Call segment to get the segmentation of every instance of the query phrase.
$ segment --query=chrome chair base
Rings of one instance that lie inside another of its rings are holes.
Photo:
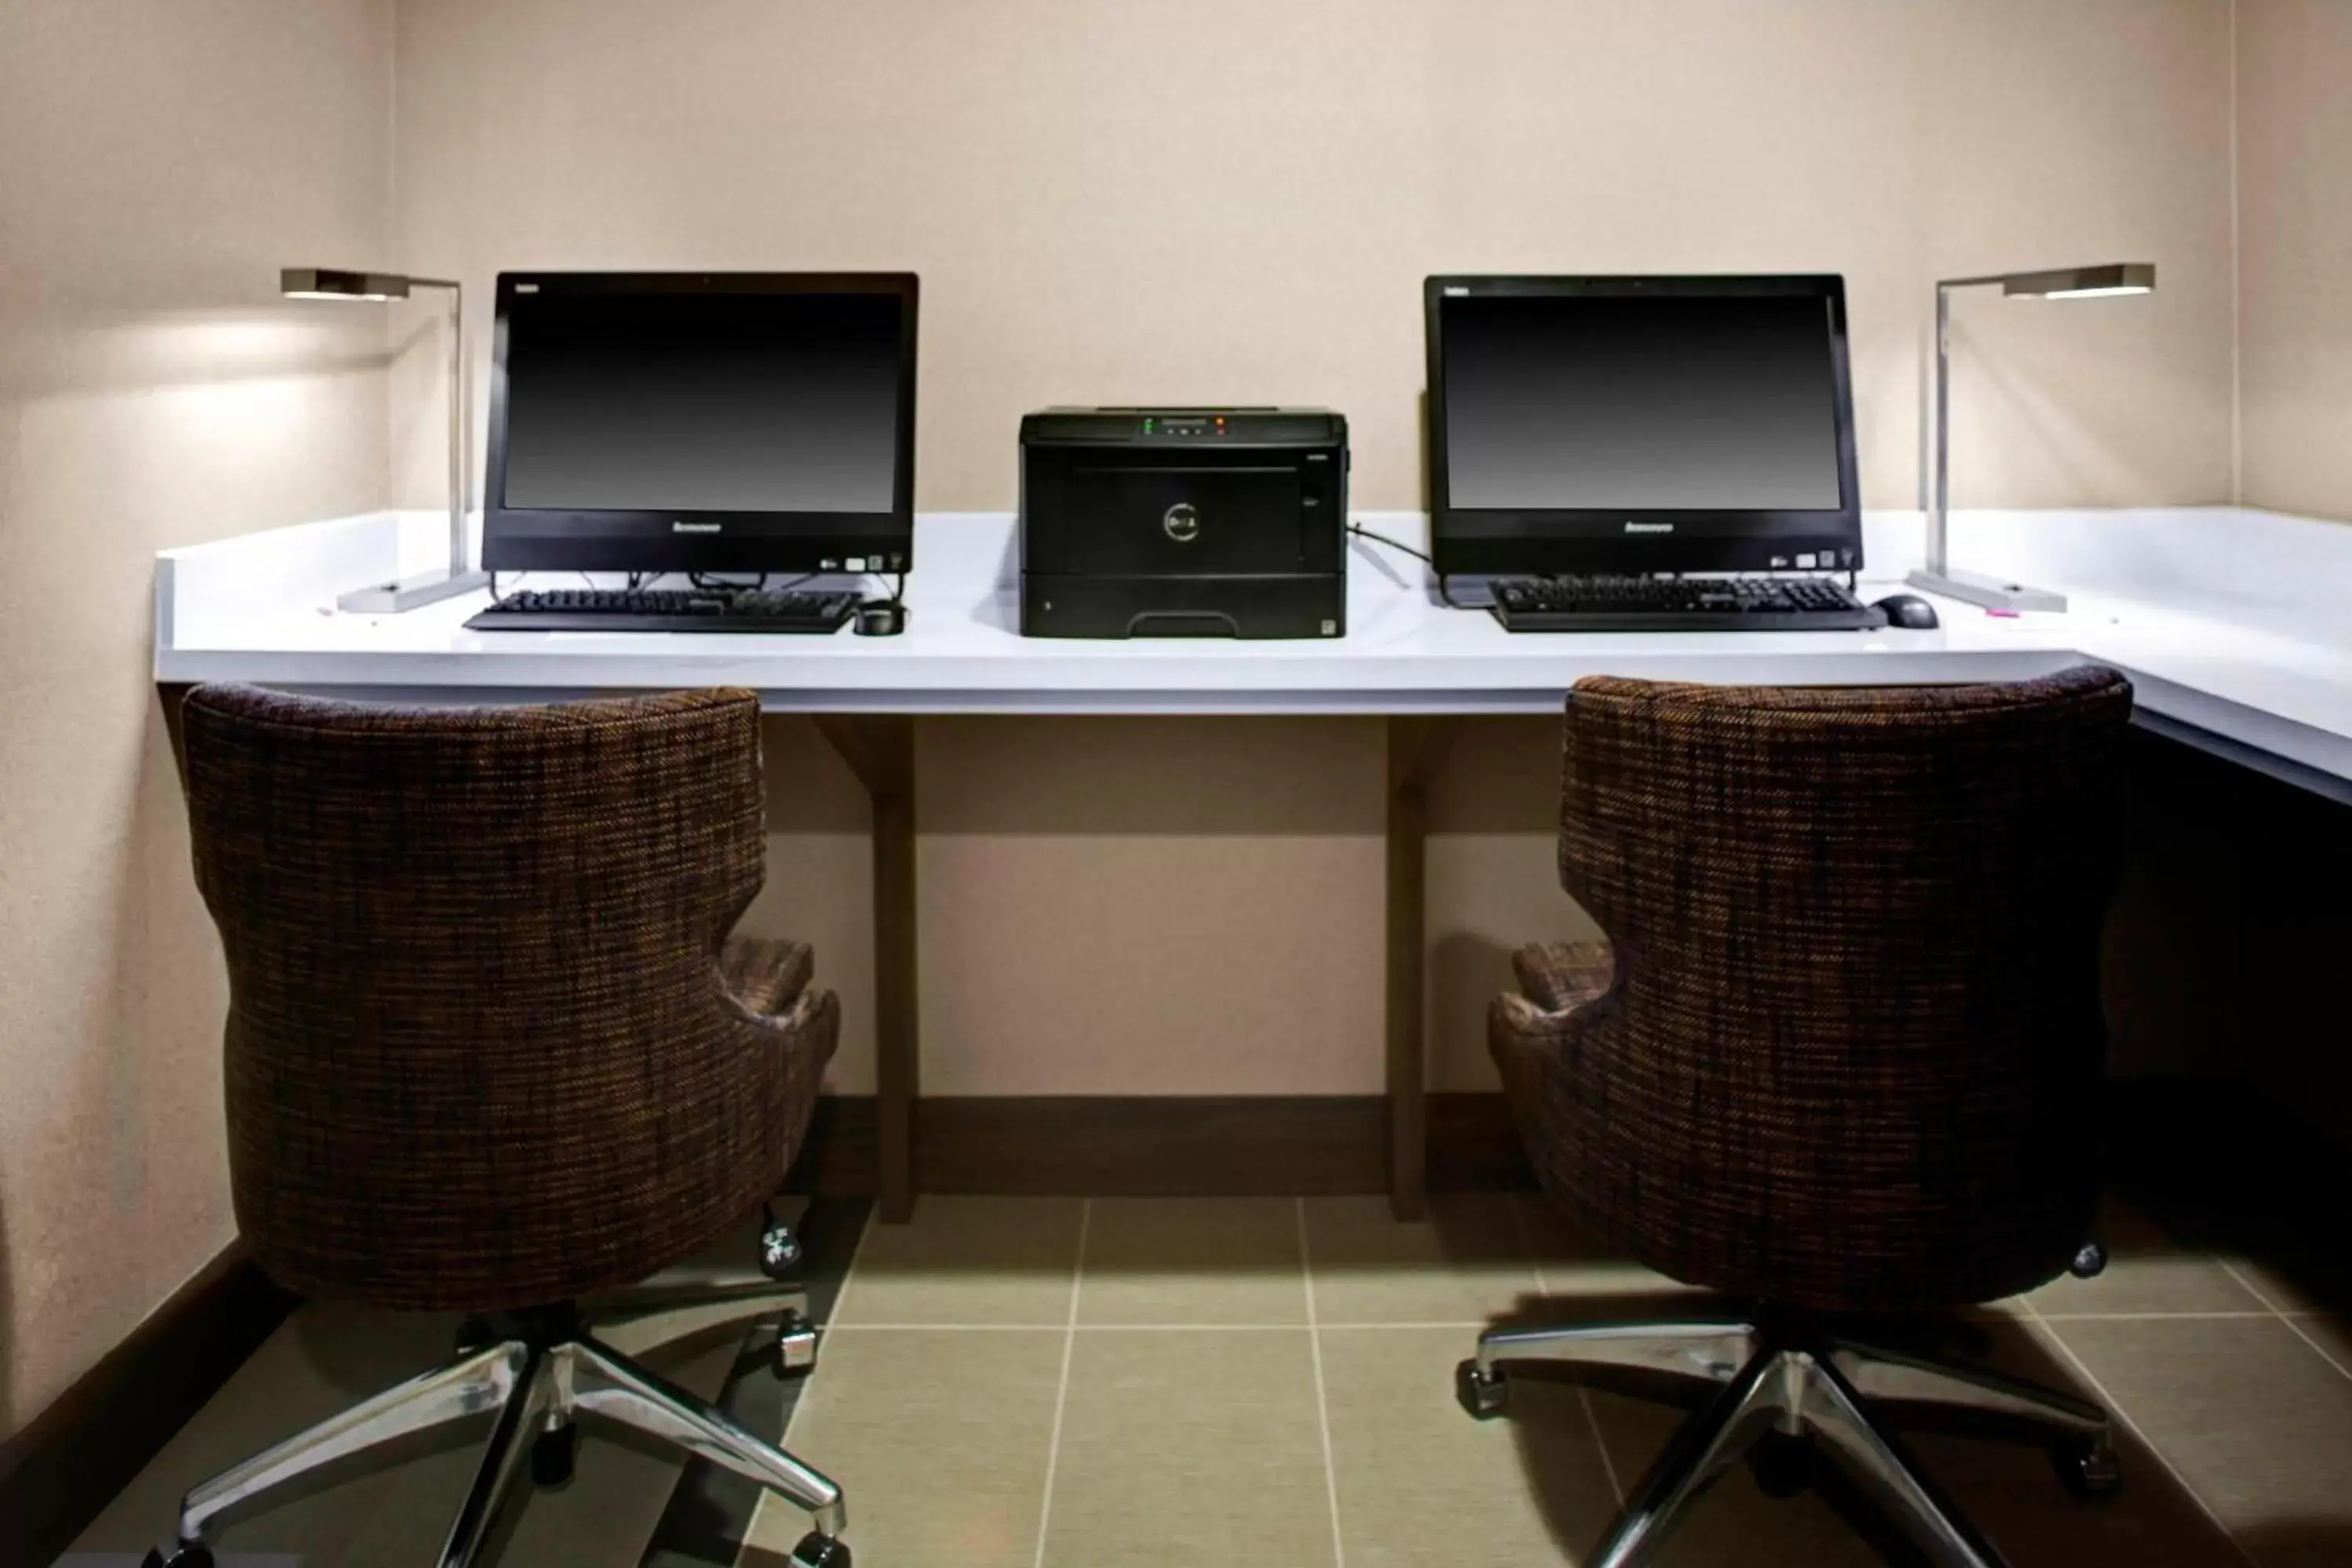
[[[205,1539],[228,1516],[300,1477],[404,1437],[489,1412],[496,1417],[465,1500],[436,1560],[439,1568],[474,1568],[528,1455],[535,1482],[549,1487],[568,1481],[579,1415],[599,1416],[665,1441],[777,1493],[811,1514],[813,1529],[790,1559],[796,1568],[851,1568],[842,1489],[828,1478],[738,1424],[715,1406],[643,1367],[607,1341],[643,1347],[766,1316],[779,1319],[776,1373],[794,1376],[814,1363],[816,1339],[802,1289],[763,1278],[704,1271],[666,1275],[589,1303],[602,1335],[571,1305],[541,1310],[490,1323],[468,1323],[457,1356],[201,1483],[184,1495],[170,1568],[212,1568]],[[150,1553],[146,1568],[168,1568],[162,1553]]]
[[[1768,1328],[1750,1319],[1489,1331],[1480,1336],[1475,1357],[1457,1368],[1457,1395],[1473,1416],[1491,1419],[1507,1406],[1509,1363],[1543,1363],[1654,1378],[1685,1385],[1703,1402],[1630,1497],[1589,1568],[1632,1568],[1654,1561],[1667,1535],[1706,1487],[1767,1440],[1809,1440],[1826,1447],[1940,1568],[2006,1568],[2006,1561],[1952,1505],[1873,1410],[1883,1405],[1963,1413],[2017,1428],[2050,1447],[2062,1480],[2082,1496],[2114,1491],[2120,1479],[2106,1413],[2071,1395],[1982,1370],[1919,1358],[1800,1328]]]

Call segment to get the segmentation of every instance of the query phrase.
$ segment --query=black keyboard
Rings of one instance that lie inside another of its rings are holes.
[[[482,630],[761,633],[765,634],[831,634],[849,620],[860,602],[856,594],[836,591],[770,591],[746,587],[685,590],[572,589],[551,591],[519,591],[499,600],[466,622],[468,629]]]
[[[1886,624],[1883,612],[1861,603],[1843,585],[1829,578],[1674,578],[1634,576],[1500,578],[1494,583],[1492,614],[1512,632],[1728,631],[1851,630],[1881,628]]]

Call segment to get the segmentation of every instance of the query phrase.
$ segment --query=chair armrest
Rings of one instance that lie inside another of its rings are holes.
[[[1529,945],[1516,952],[1511,961],[1524,996],[1520,999],[1532,1012],[1542,1015],[1570,1015],[1604,995],[1614,983],[1614,952],[1606,941]]]
[[[814,955],[808,944],[775,938],[730,937],[725,943],[720,956],[721,979],[730,995],[749,1013],[764,1016],[786,1014],[803,992],[814,973]]]
[[[814,955],[808,944],[772,938],[730,938],[721,952],[722,1002],[767,1049],[782,1046],[793,1076],[807,1074],[806,1092],[814,1094],[816,1079],[837,1047],[840,1017],[838,999],[832,991],[812,987]]]

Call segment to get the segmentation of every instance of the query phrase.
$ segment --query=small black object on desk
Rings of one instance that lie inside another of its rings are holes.
[[[1936,629],[1939,625],[1939,618],[1936,610],[1927,599],[1914,594],[1899,593],[1874,601],[1874,607],[1885,613],[1889,626],[1901,629]]]
[[[906,625],[906,610],[902,603],[895,600],[878,600],[864,603],[857,610],[853,624],[855,634],[861,636],[894,636],[903,634]]]

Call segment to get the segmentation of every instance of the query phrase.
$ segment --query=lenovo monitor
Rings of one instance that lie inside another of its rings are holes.
[[[911,565],[918,281],[911,274],[623,274],[532,272],[500,274],[497,288],[483,564],[493,571],[904,572]]]
[[[1430,277],[1424,288],[1433,555],[1440,574],[1643,574],[1857,569],[1862,552],[1843,279],[1837,276],[1504,278]]]

